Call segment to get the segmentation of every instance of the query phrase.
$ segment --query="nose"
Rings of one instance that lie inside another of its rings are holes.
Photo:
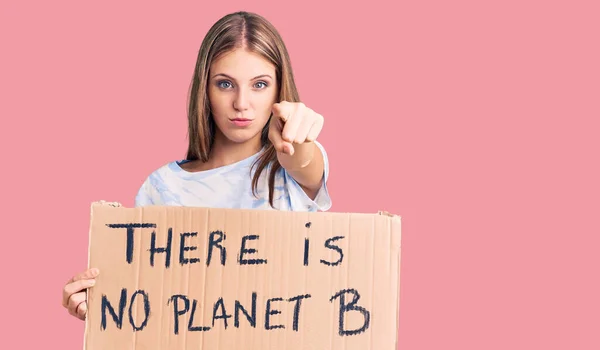
[[[234,107],[235,109],[240,111],[247,110],[249,107],[249,93],[244,89],[238,89],[238,91],[234,100]]]

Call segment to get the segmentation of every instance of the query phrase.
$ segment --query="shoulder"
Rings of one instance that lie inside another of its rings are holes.
[[[144,179],[139,188],[135,198],[135,207],[148,205],[159,204],[161,195],[167,192],[173,191],[174,189],[178,188],[177,184],[184,171],[180,166],[181,161],[172,161],[161,166],[153,171]]]
[[[144,184],[149,185],[156,187],[160,186],[160,185],[169,183],[175,180],[182,178],[186,172],[180,165],[183,161],[172,161],[165,164],[150,173],[145,179]]]

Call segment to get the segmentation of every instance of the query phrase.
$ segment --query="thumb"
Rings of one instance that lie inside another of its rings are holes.
[[[285,141],[282,137],[281,130],[271,125],[269,132],[269,138],[273,145],[276,151],[282,153],[290,155],[294,155],[294,148],[292,143]]]

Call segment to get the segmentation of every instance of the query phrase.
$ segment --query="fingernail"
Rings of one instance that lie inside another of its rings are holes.
[[[91,269],[91,273],[93,276],[97,276],[99,274],[99,270],[97,268],[93,268]]]

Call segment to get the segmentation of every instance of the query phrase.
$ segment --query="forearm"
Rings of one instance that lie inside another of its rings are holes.
[[[294,155],[285,154],[281,152],[277,152],[278,159],[281,165],[305,190],[309,197],[314,198],[319,188],[321,187],[324,169],[324,160],[321,152],[317,145],[313,142],[308,142],[300,144],[294,144]]]

